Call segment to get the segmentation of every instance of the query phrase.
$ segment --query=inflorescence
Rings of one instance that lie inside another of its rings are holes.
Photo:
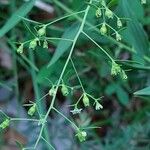
[[[112,30],[115,34],[117,42],[118,40],[119,42],[122,38],[118,31],[116,30],[112,27],[105,21],[108,19],[112,19],[116,18],[117,22],[116,23],[117,28],[120,29],[123,27],[122,19],[117,16],[107,5],[105,1],[106,0],[96,0],[94,4],[92,4],[96,7],[96,11],[95,14],[97,18],[102,18],[103,22],[99,25],[100,27],[100,31],[101,35],[106,35],[108,32],[108,28]],[[69,106],[73,107],[70,112],[74,115],[79,114],[82,112],[83,108],[80,108],[79,104],[80,102],[82,103],[84,107],[88,107],[92,105],[94,106],[95,110],[99,110],[103,109],[103,107],[101,103],[101,96],[100,98],[96,98],[91,95],[87,93],[83,86],[72,59],[70,59],[70,63],[71,62],[79,82],[80,86],[82,90],[81,94],[78,100],[73,104]],[[34,38],[28,41],[21,43],[19,43],[19,46],[16,51],[21,54],[23,53],[25,45],[28,45],[28,49],[35,50],[37,46],[41,46],[46,49],[48,49],[48,39],[50,39],[46,37],[46,34],[47,26],[51,24],[41,24],[37,26],[36,27],[36,34]],[[69,96],[70,93],[73,93],[75,88],[69,86],[65,84],[63,80],[62,80],[61,84],[57,85],[53,84],[46,95],[42,97],[39,101],[41,101],[44,97],[48,95],[52,97],[55,97],[57,93],[57,90],[59,87],[63,96]],[[121,65],[117,64],[115,60],[114,60],[107,54],[111,60],[111,75],[114,76],[120,75],[122,79],[126,79],[128,78],[125,72],[121,67]],[[72,121],[67,118],[68,121],[72,123],[75,126],[76,134],[75,136],[79,139],[80,142],[86,141],[87,135],[86,131],[76,126]],[[30,107],[27,112],[30,117],[34,116],[37,111],[38,113],[38,107],[36,103],[32,102],[32,104],[30,104]],[[10,122],[12,119],[7,116],[6,117],[0,125],[0,129],[4,129],[10,126]],[[51,108],[60,114],[65,118],[66,118],[61,112],[53,107]],[[33,119],[34,121],[38,121],[40,125],[44,123],[42,119],[37,120]],[[141,0],[141,3],[144,4],[146,3],[146,0]],[[96,45],[98,44],[95,41]],[[104,51],[102,48],[101,49]]]

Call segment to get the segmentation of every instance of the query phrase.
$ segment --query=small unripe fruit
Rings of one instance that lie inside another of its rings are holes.
[[[103,23],[100,29],[100,33],[103,35],[105,35],[107,32],[107,28],[105,23]]]
[[[116,32],[116,40],[119,41],[121,40],[121,35],[120,34]]]
[[[28,115],[33,116],[34,112],[35,114],[36,108],[36,104],[32,104],[34,105],[28,110]]]
[[[49,91],[49,95],[52,96],[54,96],[56,94],[56,90],[54,86],[52,86],[52,87]]]
[[[83,100],[82,98],[84,106],[86,107],[90,105],[89,99],[87,95],[86,94],[85,92],[83,95]]]
[[[18,47],[17,52],[18,53],[22,54],[23,52],[23,43]]]
[[[112,62],[111,75],[115,76],[121,73],[121,69],[119,65],[117,63],[113,62]]]
[[[122,23],[120,19],[118,17],[117,22],[117,27],[120,28],[122,27]]]
[[[30,42],[29,47],[29,48],[34,50],[36,48],[38,39],[36,38]]]
[[[96,17],[98,17],[96,18],[101,17],[102,13],[100,8],[99,7],[96,11]]]
[[[105,0],[102,0],[101,3],[102,6],[106,6]]]
[[[39,37],[40,35],[40,37],[45,35],[46,33],[46,26],[44,26],[37,31],[38,35]]]
[[[121,73],[121,77],[123,80],[127,80],[128,76],[126,74],[124,70],[123,69]]]
[[[113,18],[113,13],[110,9],[106,8],[105,15],[105,16],[109,18]]]
[[[146,0],[141,0],[141,4],[146,4]]]
[[[43,43],[43,48],[49,49],[48,48],[48,43],[45,39]]]
[[[67,96],[69,93],[69,91],[67,87],[63,84],[61,90],[61,91],[63,95],[63,96]]]
[[[84,131],[79,130],[75,136],[77,136],[80,142],[82,142],[86,140],[87,135],[88,134]]]

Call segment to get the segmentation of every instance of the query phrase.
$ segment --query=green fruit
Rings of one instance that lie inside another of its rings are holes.
[[[67,87],[63,84],[61,90],[61,91],[63,95],[63,96],[67,96],[69,93],[69,91]]]
[[[83,98],[83,103],[85,107],[89,106],[90,104],[88,96],[87,97],[86,93],[84,93]]]

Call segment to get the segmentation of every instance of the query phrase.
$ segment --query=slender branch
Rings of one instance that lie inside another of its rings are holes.
[[[73,40],[64,38],[51,37],[45,37],[45,39],[50,40],[56,40],[69,41],[73,42]]]
[[[87,34],[83,31],[81,32],[90,40],[100,49],[105,53],[112,62],[114,62],[114,59],[105,51],[107,50],[105,50],[96,42]]]
[[[47,141],[43,136],[41,137],[46,143],[46,144],[50,146],[50,148],[52,148],[54,150],[56,149],[48,142]]]
[[[48,26],[62,20],[72,16],[74,16],[78,14],[84,13],[86,11],[84,10],[81,11],[73,13],[70,14],[62,17],[54,20],[54,21],[51,22],[46,24],[46,26]]]
[[[32,80],[35,94],[36,100],[36,101],[38,108],[39,111],[38,111],[40,119],[44,118],[43,117],[43,115],[40,115],[44,113],[44,107],[43,103],[40,102],[42,101],[39,101],[40,98],[38,85],[35,79],[36,78],[36,74],[35,70],[32,69],[31,72]],[[44,136],[48,142],[49,140],[50,142],[49,138],[48,129],[46,125],[43,129],[44,131]],[[32,63],[35,64],[34,55],[33,57],[33,52],[31,49],[29,52],[29,56]],[[49,150],[49,147],[48,148]]]
[[[14,121],[28,121],[39,122],[41,120],[37,119],[33,119],[23,118],[12,118],[9,120]]]
[[[135,53],[135,51],[132,51],[134,50],[130,47],[122,43],[117,41],[113,38],[109,36],[105,35],[106,38],[111,41],[115,44],[118,45],[123,48],[129,51],[130,52]],[[70,9],[62,3],[60,2],[62,1],[57,0],[53,0],[53,2],[64,10],[69,13],[72,13],[72,10]],[[90,27],[94,27],[93,26],[90,22],[86,21],[85,24]],[[76,14],[74,17],[80,21],[82,21],[82,18],[80,17]],[[96,28],[93,30],[99,33],[99,30]]]
[[[79,129],[76,124],[69,119],[63,114],[55,108],[53,107],[52,109],[54,110],[59,114],[71,124],[74,128],[74,129],[78,130]]]
[[[81,24],[79,29],[74,39],[69,55],[64,66],[58,81],[56,87],[55,91],[56,89],[56,91],[52,99],[51,105],[50,106],[46,114],[41,128],[40,133],[35,144],[34,148],[36,149],[37,146],[42,135],[43,130],[45,125],[45,123],[50,112],[53,107],[55,101],[56,95],[59,85],[61,82],[66,69],[68,65],[69,61],[71,57],[76,43],[80,34],[83,30],[83,29],[87,16],[88,13],[90,8],[90,5],[88,5],[85,11],[84,17]],[[90,3],[92,3],[92,0],[90,0]]]
[[[85,91],[81,80],[76,69],[74,64],[72,60],[73,59],[70,59],[75,72],[79,82],[84,93],[85,93]]]

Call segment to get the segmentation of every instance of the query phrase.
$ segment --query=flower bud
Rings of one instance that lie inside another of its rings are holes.
[[[98,17],[96,18],[101,17],[102,13],[100,8],[99,7],[96,11],[96,17]]]
[[[22,54],[23,52],[23,43],[18,47],[17,52],[18,53]]]
[[[82,142],[86,140],[87,134],[85,131],[79,130],[78,130],[76,135],[74,136],[77,136],[80,142]]]
[[[141,4],[146,4],[146,0],[141,0]]]
[[[113,13],[110,9],[106,8],[105,15],[107,17],[112,19],[113,17]]]
[[[122,27],[122,23],[120,19],[118,17],[117,22],[117,27],[120,28]]]
[[[48,43],[45,39],[43,43],[43,48],[49,49],[48,48]]]
[[[29,47],[29,48],[34,50],[36,48],[37,44],[38,38],[36,38],[30,42]]]
[[[10,119],[6,118],[8,119],[6,119],[0,124],[0,128],[3,129],[7,128],[8,127],[10,123]]]
[[[128,76],[126,74],[124,70],[123,69],[121,73],[121,77],[123,80],[127,80]]]
[[[33,116],[34,112],[35,114],[36,108],[36,104],[34,103],[32,107],[28,110],[28,115]]]
[[[124,70],[122,70],[120,66],[114,62],[112,62],[111,75],[118,75],[119,74],[120,75],[122,79],[126,80],[128,78]]]
[[[100,33],[103,35],[105,35],[107,32],[106,24],[104,23],[103,23],[101,28],[100,29]]]
[[[40,37],[45,35],[46,33],[46,26],[41,27],[38,31],[37,30],[38,36],[40,36]]]
[[[67,87],[63,84],[61,90],[61,91],[63,95],[63,96],[67,96],[69,93],[69,91]]]
[[[116,33],[116,40],[119,41],[121,40],[121,36],[117,31]]]
[[[101,3],[102,6],[106,6],[105,0],[102,0]]]
[[[86,93],[83,94],[83,100],[82,98],[84,106],[86,107],[90,105],[88,95],[87,97]]]
[[[52,87],[49,91],[49,95],[52,96],[54,96],[56,94],[56,90],[54,86],[52,86]]]
[[[119,65],[117,63],[113,62],[112,62],[111,75],[116,76],[116,75],[121,73],[121,69]]]

